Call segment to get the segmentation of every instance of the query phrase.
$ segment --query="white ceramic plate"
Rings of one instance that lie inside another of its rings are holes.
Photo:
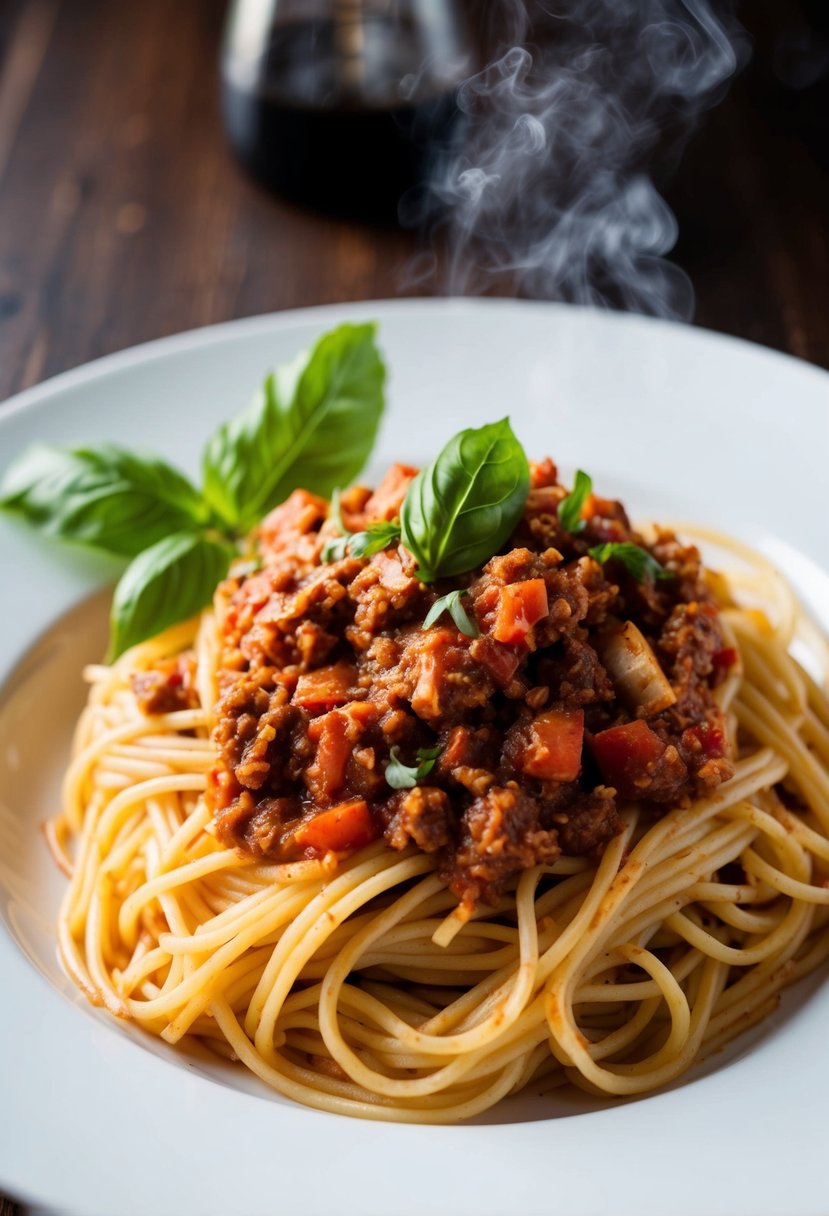
[[[96,1013],[75,994],[56,965],[51,924],[63,882],[53,871],[37,826],[54,807],[73,717],[83,698],[79,666],[104,648],[105,602],[86,599],[114,573],[103,561],[57,548],[0,519],[0,776],[0,1189],[62,1211],[90,1214],[335,1213],[339,1216],[384,1216],[612,1213],[616,1216],[810,1216],[826,1210],[825,1126],[829,1073],[829,985],[806,984],[761,1031],[675,1090],[624,1105],[508,1103],[475,1126],[425,1128],[360,1122],[293,1107],[237,1072],[167,1051]],[[391,372],[389,410],[370,474],[394,459],[425,460],[456,430],[510,413],[529,453],[552,453],[567,473],[586,466],[599,486],[626,499],[639,517],[689,517],[726,529],[759,546],[792,576],[818,616],[829,622],[829,532],[819,499],[829,453],[829,376],[792,359],[704,332],[641,319],[547,305],[427,301],[326,308],[234,323],[154,343],[61,376],[0,409],[0,466],[37,438],[59,442],[109,440],[153,448],[195,473],[201,443],[216,424],[241,409],[263,374],[343,318],[378,318]]]

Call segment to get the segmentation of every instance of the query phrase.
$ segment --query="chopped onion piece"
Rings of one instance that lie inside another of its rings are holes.
[[[619,695],[631,708],[640,709],[647,718],[675,704],[676,697],[651,647],[635,624],[629,621],[620,628],[605,636],[601,649],[601,658]]]

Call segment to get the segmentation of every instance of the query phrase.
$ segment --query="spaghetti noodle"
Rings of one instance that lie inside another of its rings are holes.
[[[818,680],[788,653],[796,638],[825,676],[827,649],[775,572],[756,556],[715,537],[741,563],[730,584],[748,607],[724,606],[722,620],[741,659],[715,694],[728,722],[735,772],[719,789],[654,822],[632,801],[621,810],[622,826],[597,861],[567,856],[526,869],[492,905],[479,904],[467,919],[436,872],[434,857],[411,847],[395,852],[377,840],[337,863],[331,856],[272,864],[220,842],[204,794],[217,756],[211,738],[218,642],[213,613],[135,648],[110,667],[90,667],[91,695],[78,727],[62,813],[49,829],[52,845],[71,877],[59,918],[59,946],[65,968],[90,1000],[173,1044],[192,1038],[247,1067],[280,1094],[319,1109],[377,1119],[439,1124],[471,1117],[531,1084],[538,1091],[569,1083],[606,1096],[643,1094],[668,1084],[774,1009],[780,990],[821,965],[829,955],[829,705]],[[147,716],[138,706],[130,675],[195,644],[200,707]]]

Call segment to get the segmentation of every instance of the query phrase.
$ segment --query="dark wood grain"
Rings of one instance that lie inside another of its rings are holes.
[[[30,15],[38,11],[44,24],[54,10],[54,23],[35,86],[19,119],[5,167],[0,163],[0,398],[62,369],[137,342],[227,318],[304,305],[395,294],[398,270],[411,252],[411,238],[394,230],[372,230],[324,219],[282,205],[263,192],[238,169],[224,141],[218,117],[216,71],[223,0],[145,0],[134,6],[93,0],[29,0],[5,45],[6,63],[27,60],[25,44],[40,33]],[[0,100],[16,87],[14,69],[0,77]]]
[[[141,4],[112,4],[102,0],[5,0],[0,15],[0,399],[65,368],[134,343],[219,320],[277,309],[412,292],[405,271],[417,245],[412,234],[337,222],[288,207],[263,192],[239,170],[222,136],[218,115],[216,67],[224,0],[142,0]],[[698,289],[698,323],[778,347],[829,367],[829,253],[826,226],[829,198],[828,176],[798,131],[781,122],[768,81],[766,46],[763,60],[737,83],[728,100],[709,118],[669,193],[683,226],[677,258],[689,271]]]

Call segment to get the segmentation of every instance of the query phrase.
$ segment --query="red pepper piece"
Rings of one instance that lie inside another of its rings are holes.
[[[367,803],[362,799],[352,799],[317,814],[300,824],[289,839],[289,843],[314,856],[321,856],[330,851],[338,852],[353,851],[377,839],[380,833],[373,820]]]
[[[567,782],[576,780],[580,772],[584,730],[584,711],[554,708],[537,715],[530,725],[528,743],[521,760],[522,771],[529,775],[540,779]]]
[[[546,586],[543,578],[535,578],[506,585],[501,591],[499,604],[491,636],[498,642],[509,644],[519,643],[534,625],[545,618],[549,611]]]
[[[622,798],[636,798],[641,791],[643,780],[648,777],[653,765],[665,751],[665,745],[643,720],[635,721],[610,728],[595,735],[590,740],[590,746],[606,783],[614,787]]]
[[[308,709],[312,712],[320,712],[344,704],[352,699],[350,690],[356,679],[356,669],[345,661],[332,665],[323,667],[299,676],[292,703]]]

